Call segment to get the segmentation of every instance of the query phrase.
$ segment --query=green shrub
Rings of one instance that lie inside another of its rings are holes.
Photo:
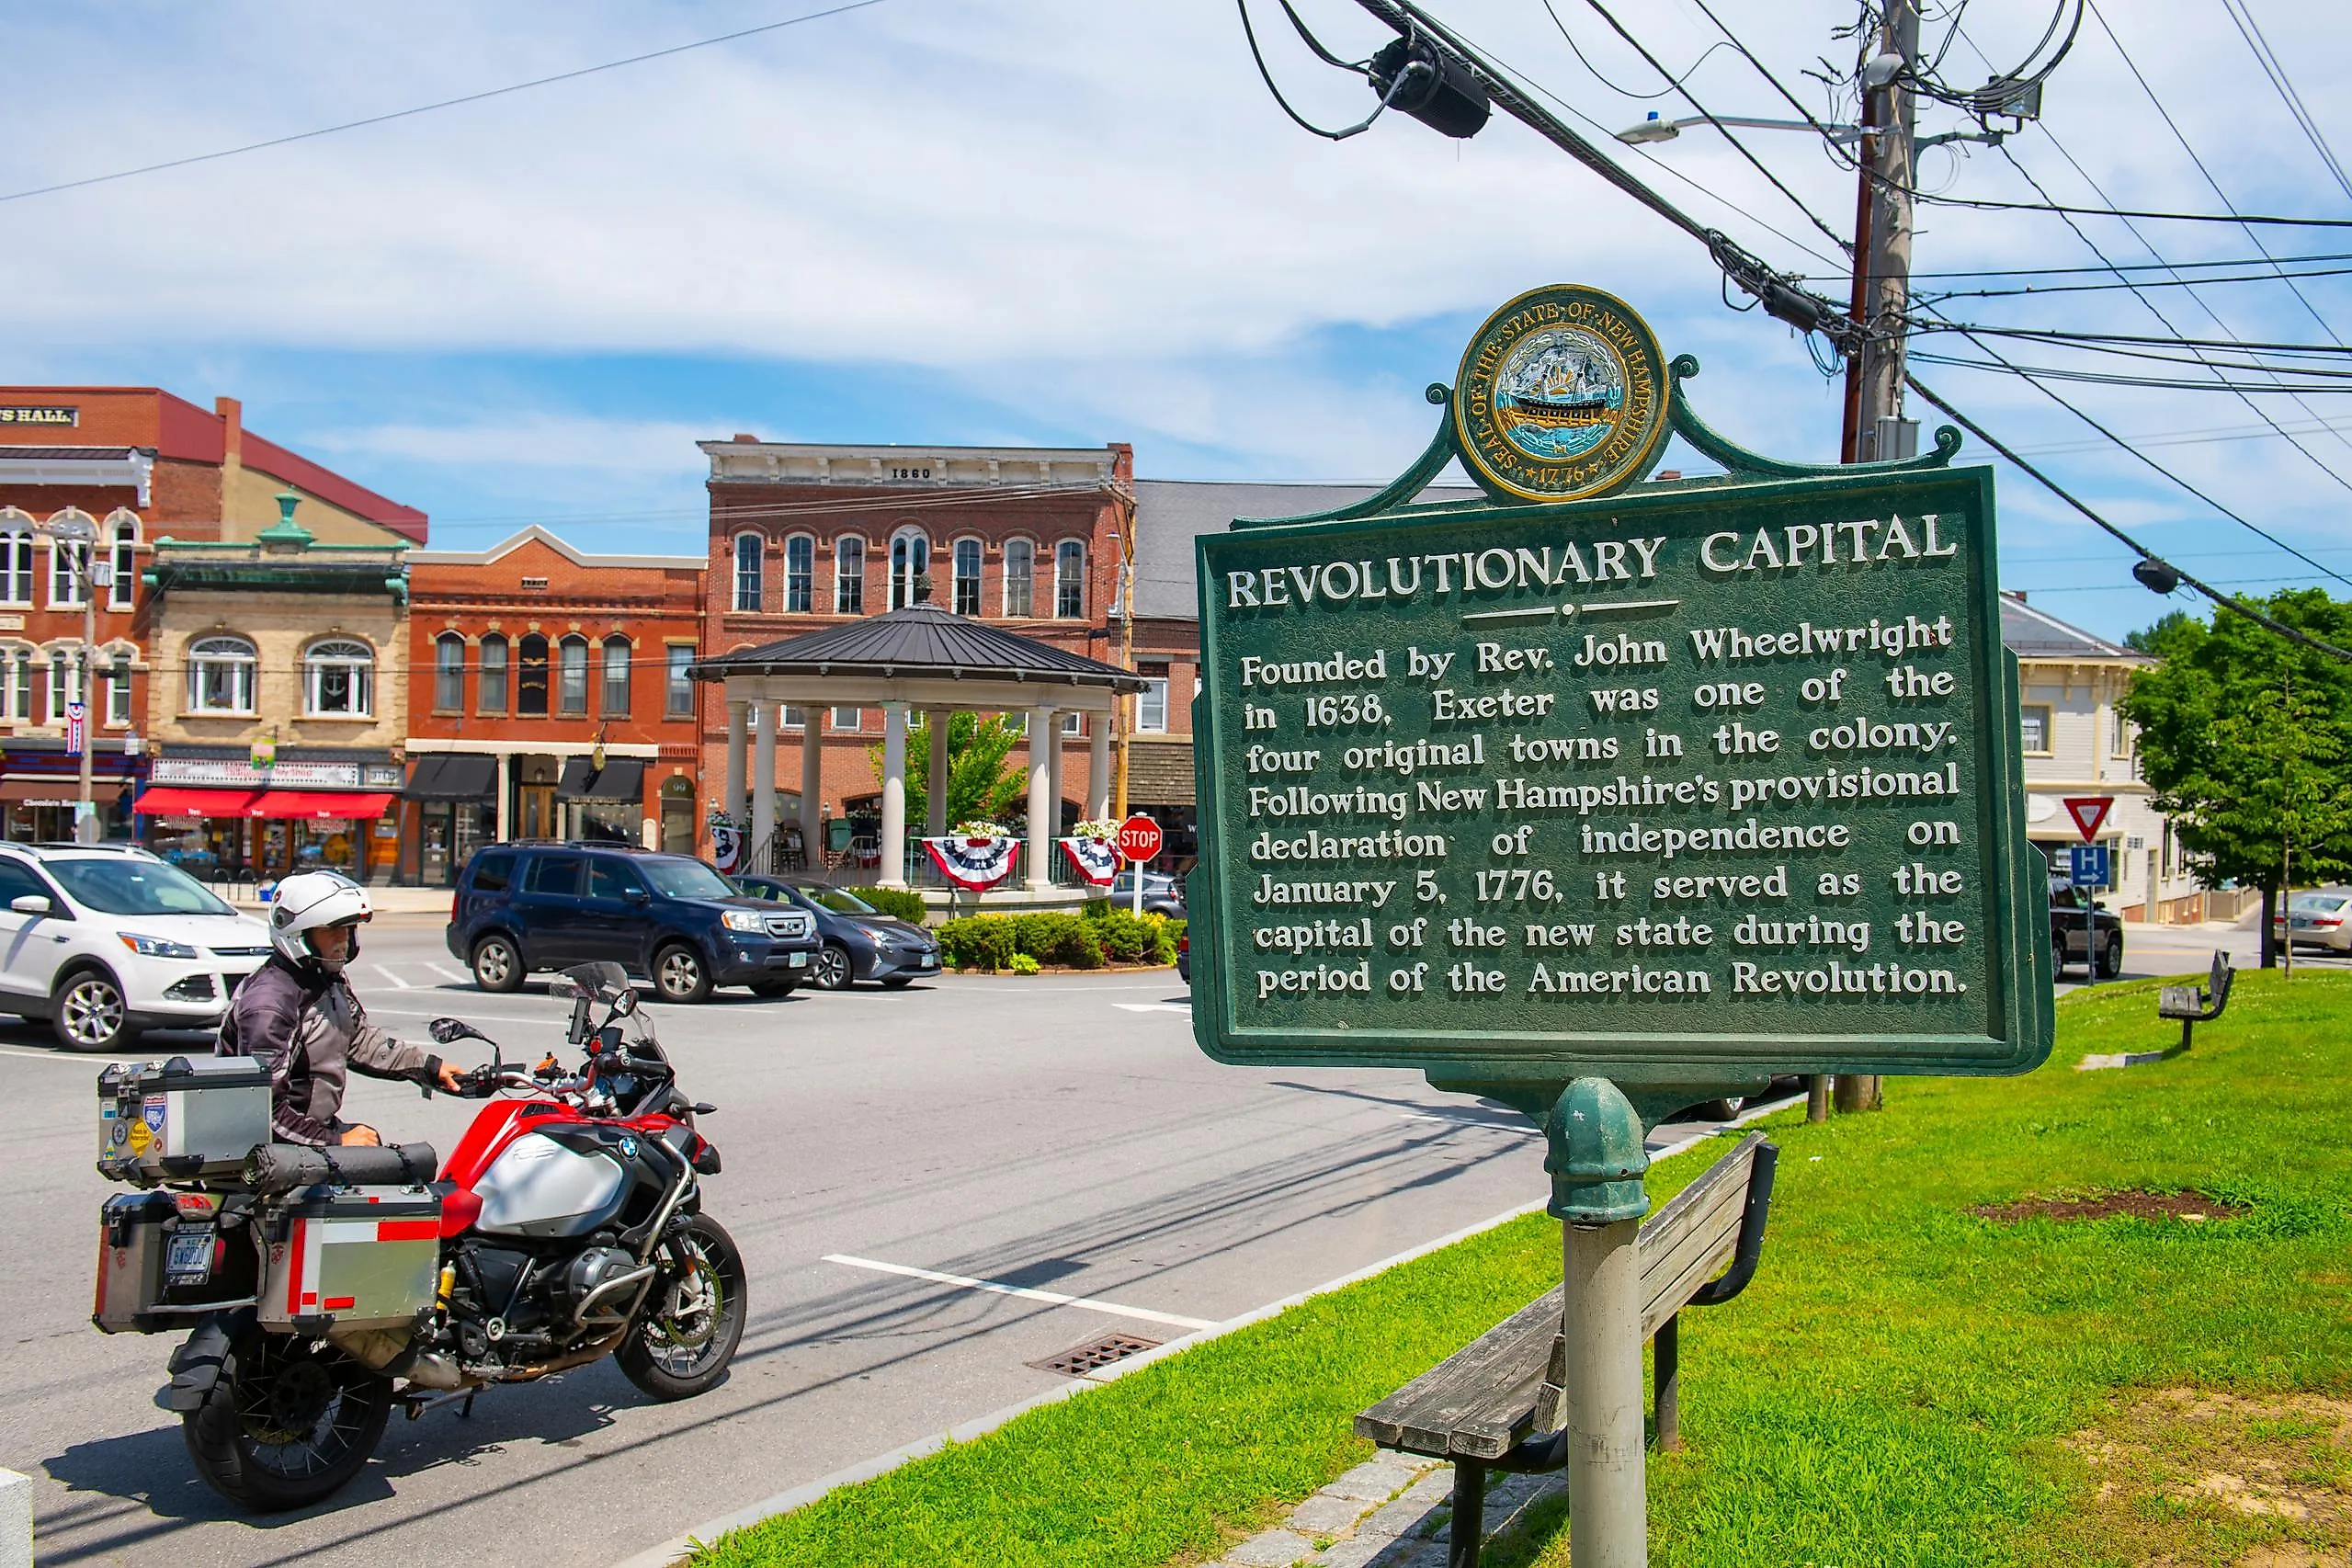
[[[1174,962],[1174,939],[1165,935],[1166,920],[1153,914],[1138,917],[1124,910],[1113,910],[1089,923],[1110,961],[1133,964]]]
[[[937,929],[937,936],[946,961],[958,969],[993,972],[1005,967],[1015,956],[1014,922],[1001,916],[968,916],[949,921]]]
[[[1034,975],[1040,972],[1041,966],[1036,959],[1026,953],[1015,953],[1007,965],[1011,972],[1020,975]]]
[[[1081,969],[1101,968],[1105,960],[1103,948],[1094,926],[1074,914],[1054,912],[1017,915],[1012,921],[1015,951],[1031,956],[1043,963],[1057,963]]]
[[[845,890],[873,907],[880,914],[903,920],[917,926],[925,925],[927,911],[923,896],[908,890],[874,887],[858,887]]]

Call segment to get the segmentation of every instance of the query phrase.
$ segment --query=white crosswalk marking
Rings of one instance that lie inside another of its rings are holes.
[[[399,989],[415,989],[411,983],[402,978],[389,967],[381,964],[373,964],[372,967],[388,981]]]

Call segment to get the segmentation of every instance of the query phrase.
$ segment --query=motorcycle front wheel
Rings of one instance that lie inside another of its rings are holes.
[[[392,1382],[320,1341],[250,1330],[236,1340],[202,1406],[183,1415],[183,1437],[201,1479],[224,1497],[251,1510],[278,1511],[307,1506],[335,1493],[361,1471],[381,1438],[392,1403]]]
[[[740,1340],[746,1313],[745,1275],[739,1250],[723,1228],[707,1215],[697,1215],[655,1254],[661,1270],[615,1358],[623,1373],[636,1387],[656,1400],[667,1402],[699,1395],[721,1381]]]

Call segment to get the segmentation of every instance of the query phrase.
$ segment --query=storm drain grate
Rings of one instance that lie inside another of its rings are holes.
[[[1085,1377],[1119,1361],[1156,1346],[1160,1342],[1123,1334],[1112,1334],[1045,1359],[1028,1363],[1038,1369],[1072,1377]]]

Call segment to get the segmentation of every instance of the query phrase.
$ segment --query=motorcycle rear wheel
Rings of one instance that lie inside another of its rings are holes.
[[[279,1511],[310,1506],[332,1494],[360,1472],[381,1439],[392,1403],[393,1382],[320,1342],[250,1330],[235,1341],[217,1381],[199,1408],[183,1415],[183,1437],[201,1480],[229,1500],[254,1511]]]
[[[640,1391],[664,1403],[695,1396],[716,1385],[724,1374],[740,1340],[746,1316],[745,1272],[737,1245],[714,1219],[698,1213],[680,1234],[656,1254],[663,1267],[615,1359],[622,1372]]]

